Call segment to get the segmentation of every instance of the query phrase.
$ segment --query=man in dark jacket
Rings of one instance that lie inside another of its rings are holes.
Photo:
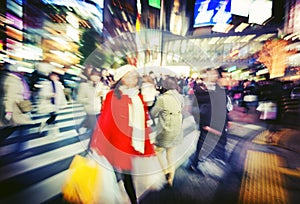
[[[226,150],[225,148],[227,140],[227,123],[228,119],[227,114],[227,100],[226,90],[217,83],[221,77],[220,73],[216,70],[208,69],[205,76],[204,85],[199,85],[199,84],[194,87],[194,92],[195,96],[194,99],[193,104],[198,106],[199,110],[199,116],[194,115],[196,121],[198,116],[200,135],[197,144],[196,150],[190,159],[191,159],[191,164],[190,166],[191,170],[203,175],[201,170],[198,167],[198,162],[202,160],[200,157],[203,158],[209,157],[215,159],[224,163],[226,159]],[[206,145],[205,151],[201,151],[204,149],[202,145]]]

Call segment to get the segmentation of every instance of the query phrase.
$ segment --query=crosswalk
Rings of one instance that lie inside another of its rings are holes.
[[[37,125],[25,131],[25,135],[19,135],[17,131],[0,144],[0,203],[44,203],[60,196],[62,186],[68,171],[68,168],[74,156],[78,154],[85,155],[89,138],[84,134],[78,134],[75,130],[75,126],[84,118],[85,114],[81,105],[75,102],[68,104],[67,107],[59,112],[56,125],[60,132],[59,136],[48,134],[46,130],[39,135],[38,128],[39,123],[47,119],[48,115],[33,113],[33,118]],[[198,134],[192,116],[186,115],[184,121],[184,132],[185,138],[184,147],[180,147],[181,151],[177,151],[181,159],[179,162],[179,166],[193,150],[196,138]],[[16,152],[17,143],[21,141],[25,144],[24,148],[22,152]],[[138,189],[139,197],[148,189]]]

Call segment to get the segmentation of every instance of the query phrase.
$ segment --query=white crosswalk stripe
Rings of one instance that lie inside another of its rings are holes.
[[[6,189],[0,191],[0,203],[42,203],[60,194],[62,185],[73,157],[77,154],[84,153],[89,140],[82,135],[78,135],[74,128],[83,118],[85,114],[81,105],[76,104],[69,104],[67,108],[59,112],[56,125],[60,130],[60,135],[56,137],[47,134],[47,130],[44,131],[42,135],[38,134],[38,126],[31,128],[26,131],[26,135],[18,135],[17,131],[0,144],[0,185]],[[191,116],[187,116],[183,121],[185,140],[177,154],[181,159],[178,164],[182,163],[193,150],[195,142],[198,132],[195,127],[194,121]],[[24,151],[19,153],[15,151],[18,139],[26,138]],[[47,119],[47,115],[34,113],[33,118],[37,124]],[[141,196],[146,189],[140,189],[138,191]],[[150,135],[155,138],[155,131]]]

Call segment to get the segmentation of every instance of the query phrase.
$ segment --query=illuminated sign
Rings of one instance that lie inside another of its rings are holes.
[[[267,20],[272,17],[272,1],[270,0],[256,0],[250,5],[249,10],[249,18],[248,22],[251,23],[255,23],[261,25]]]
[[[232,14],[241,16],[248,17],[249,13],[249,8],[251,4],[254,0],[230,0],[232,1],[231,4],[231,12]]]
[[[103,5],[103,1],[91,1],[91,3],[88,3],[84,1],[72,0],[43,0],[41,1],[45,4],[51,4],[63,6],[67,6],[75,8],[77,8],[83,13],[89,12],[95,14],[95,15],[100,17],[102,15],[103,11],[102,12]],[[101,5],[97,4],[100,3]]]
[[[8,13],[6,13],[6,17],[11,23],[12,21],[11,25],[12,25],[16,28],[20,30],[24,29],[23,28],[23,22],[20,18],[16,17],[15,16]]]
[[[231,9],[231,0],[196,0],[194,10],[194,27],[209,26],[209,25],[222,24],[227,24],[231,22],[232,18],[230,11]]]
[[[149,0],[149,6],[151,6],[155,8],[160,9],[160,0]]]
[[[73,6],[78,4],[78,1],[76,0],[43,0],[41,1],[45,4],[53,4],[58,5],[69,6]]]
[[[23,10],[22,6],[19,5],[13,1],[7,1],[7,9],[11,11],[19,17],[22,18],[23,16]]]
[[[237,70],[237,66],[233,66],[228,68],[228,72],[232,72]]]

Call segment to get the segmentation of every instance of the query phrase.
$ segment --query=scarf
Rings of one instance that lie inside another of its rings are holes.
[[[132,145],[135,150],[141,152],[139,153],[144,153],[145,147],[145,119],[144,106],[139,96],[139,92],[138,88],[132,88],[128,89],[128,88],[124,86],[120,86],[120,90],[122,91],[122,94],[126,95],[130,98],[132,103],[128,103],[129,115],[129,123],[128,125],[132,127]]]

